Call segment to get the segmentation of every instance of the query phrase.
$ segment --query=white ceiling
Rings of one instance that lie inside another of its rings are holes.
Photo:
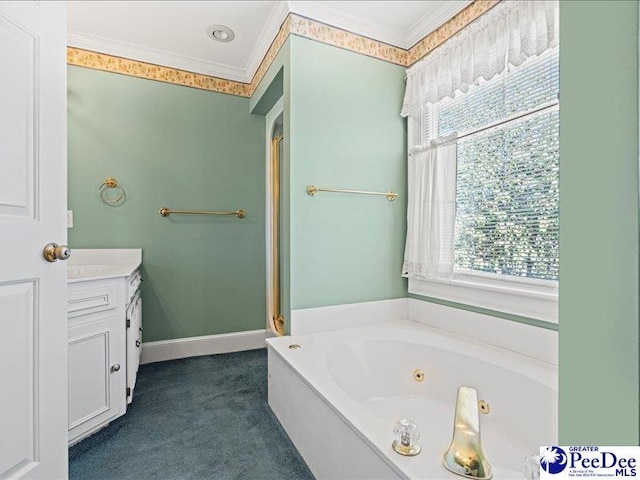
[[[68,11],[68,45],[76,47],[248,83],[253,76],[286,15],[291,12],[403,48],[409,48],[471,2],[467,0],[379,1],[280,1],[272,0],[250,1],[70,1]],[[236,36],[232,42],[222,43],[211,40],[204,31],[211,24],[222,24],[231,28]]]

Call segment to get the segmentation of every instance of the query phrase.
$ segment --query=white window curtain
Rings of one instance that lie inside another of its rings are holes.
[[[527,59],[536,56],[557,45],[559,37],[559,2],[555,0],[529,0],[525,1],[505,0],[439,47],[407,71],[407,84],[401,115],[418,117],[427,103],[435,103],[447,97],[452,97],[458,89],[465,93],[471,84],[477,85],[501,73],[510,66],[517,66]]]
[[[411,278],[448,281],[453,275],[455,231],[456,166],[457,148],[455,136],[428,141],[423,138],[425,115],[429,106],[447,97],[453,97],[456,91],[466,92],[472,84],[478,85],[505,71],[510,66],[517,66],[527,59],[538,55],[557,45],[559,36],[559,4],[557,0],[505,0],[439,47],[427,57],[408,70],[405,96],[401,115],[411,117],[409,124],[409,135],[407,235],[402,275]]]
[[[425,147],[413,148],[409,155],[408,166],[408,227],[402,275],[406,277],[419,277],[436,280],[450,280],[453,271],[456,182],[456,167],[457,147],[455,135],[446,138],[435,140]]]

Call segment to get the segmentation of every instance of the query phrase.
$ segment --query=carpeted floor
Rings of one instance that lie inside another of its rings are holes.
[[[183,359],[140,366],[133,402],[126,414],[95,434],[70,448],[69,473],[71,480],[142,480],[213,479],[260,480],[313,479],[312,475],[267,404],[267,360],[266,349],[252,351]]]

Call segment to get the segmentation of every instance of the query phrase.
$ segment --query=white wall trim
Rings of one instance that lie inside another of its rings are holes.
[[[301,2],[297,1],[288,1],[290,12],[335,27],[382,42],[403,48],[405,48],[405,32],[401,30],[381,23],[365,20],[359,17],[344,13],[321,2],[305,1]]]
[[[557,324],[558,320],[558,282],[493,275],[471,274],[459,274],[455,273],[451,281],[441,281],[416,278],[409,278],[408,287],[409,293],[431,297],[530,318]]]
[[[246,83],[250,83],[267,53],[273,41],[277,35],[282,24],[289,13],[287,3],[278,1],[274,5],[265,24],[249,58],[248,59],[244,69],[245,75],[248,79]]]
[[[192,337],[143,343],[140,363],[144,364],[183,358],[258,349],[265,347],[266,333],[264,329],[206,336]]]
[[[421,17],[406,30],[392,27],[383,23],[368,21],[356,16],[343,13],[329,6],[325,2],[301,1],[287,1],[290,12],[360,35],[404,49],[408,49],[417,43],[471,3],[471,0],[450,0],[445,2],[440,2],[433,11]]]
[[[395,299],[331,306],[292,310],[291,315],[291,335],[302,335],[339,329],[360,327],[373,324],[406,319],[408,315],[406,298]]]
[[[251,82],[251,77],[245,69],[173,53],[94,35],[69,31],[66,42],[70,46],[134,60],[216,77],[247,83]]]
[[[68,31],[67,44],[70,46],[139,61],[235,81],[250,83],[289,12],[287,2],[275,2],[267,20],[244,68],[232,66],[183,55],[173,53],[140,45],[76,31]]]
[[[415,23],[411,25],[405,33],[404,40],[404,44],[401,48],[409,49],[458,13],[471,3],[471,0],[450,0],[445,2],[441,2],[437,4],[435,9],[427,15],[420,17]]]
[[[406,30],[388,26],[383,23],[368,21],[356,16],[343,13],[323,3],[306,1],[302,2],[281,1],[275,2],[244,68],[214,62],[153,48],[78,31],[68,31],[67,42],[69,46],[153,64],[245,83],[251,82],[280,28],[289,13],[298,14],[322,23],[407,50],[471,3],[471,0],[451,0],[437,5],[434,11],[420,18]]]

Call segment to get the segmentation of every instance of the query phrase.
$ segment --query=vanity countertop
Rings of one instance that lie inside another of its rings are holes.
[[[68,282],[72,283],[81,281],[125,277],[130,275],[142,264],[142,249],[72,249],[72,254],[68,261]]]

